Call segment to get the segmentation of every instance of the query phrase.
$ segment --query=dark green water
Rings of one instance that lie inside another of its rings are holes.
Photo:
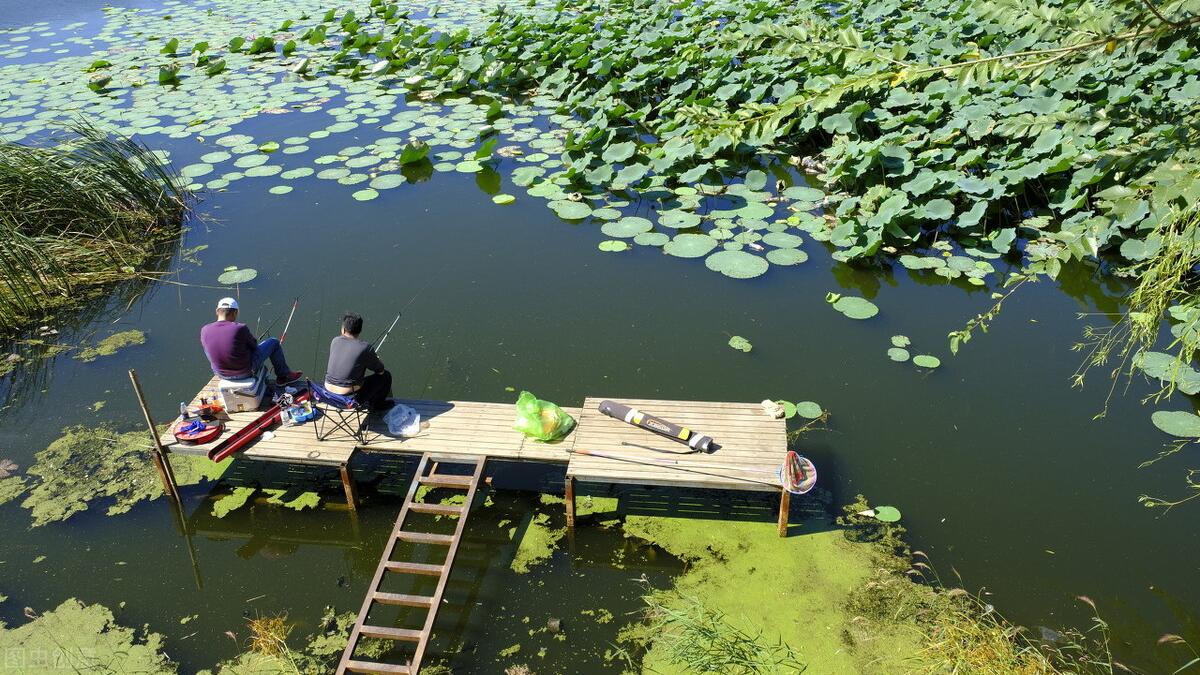
[[[258,268],[260,277],[240,291],[243,321],[267,323],[303,295],[286,347],[293,366],[319,375],[341,311],[359,311],[371,336],[416,294],[382,355],[395,375],[398,395],[508,401],[511,386],[571,406],[589,395],[710,400],[816,400],[832,413],[829,427],[801,444],[840,505],[859,493],[902,508],[914,547],[928,553],[945,581],[959,574],[967,588],[987,591],[998,608],[1023,625],[1084,625],[1088,617],[1075,595],[1091,596],[1113,628],[1118,656],[1151,671],[1174,669],[1153,644],[1162,632],[1180,633],[1198,643],[1200,539],[1194,535],[1195,505],[1164,516],[1138,505],[1137,495],[1181,493],[1188,455],[1138,470],[1165,442],[1139,401],[1150,389],[1139,381],[1117,391],[1105,419],[1091,419],[1103,408],[1109,384],[1098,371],[1083,391],[1069,385],[1081,356],[1069,350],[1084,326],[1075,314],[1118,311],[1125,288],[1081,267],[1017,292],[993,327],[951,358],[944,336],[990,305],[989,291],[902,270],[856,270],[832,261],[818,243],[805,243],[809,263],[738,282],[644,246],[618,255],[597,252],[598,226],[567,224],[503,177],[500,190],[519,196],[511,207],[493,206],[489,181],[451,171],[359,203],[341,185],[307,178],[287,197],[268,196],[260,180],[204,195],[183,246],[207,245],[199,266],[177,262],[179,286],[164,285],[62,338],[74,344],[133,327],[147,332],[147,343],[86,365],[63,356],[47,366],[43,379],[0,411],[0,454],[24,466],[68,424],[108,422],[132,430],[141,423],[124,371],[136,367],[162,421],[209,376],[196,336],[222,291],[207,288],[226,264]],[[314,622],[324,605],[356,610],[400,500],[373,494],[356,527],[341,510],[298,513],[258,506],[219,521],[206,516],[205,489],[191,489],[186,499],[197,535],[182,537],[162,500],[116,518],[89,513],[30,531],[27,514],[14,503],[0,508],[0,590],[11,596],[0,617],[15,622],[23,605],[46,609],[69,597],[107,604],[128,626],[146,624],[168,636],[168,652],[190,672],[236,653],[224,630],[242,631],[244,611],[288,611],[301,622]],[[529,492],[498,492],[495,507],[474,516],[466,546],[480,561],[469,571],[462,622],[460,668],[495,673],[491,655],[516,641],[537,648],[522,625],[498,631],[527,615],[536,623],[603,604],[615,612],[636,609],[640,573],[662,584],[679,566],[648,549],[633,550],[620,570],[610,563],[626,543],[618,532],[581,529],[574,546],[523,578],[507,571],[512,546],[496,540],[497,521],[528,516],[537,501]],[[581,644],[546,640],[546,663],[557,672],[596,672],[614,622]],[[0,9],[0,24],[96,19],[90,2]],[[916,351],[941,356],[943,367],[929,374],[886,359],[889,335],[911,336]],[[826,291],[855,291],[876,302],[882,313],[869,321],[850,321],[826,306]],[[303,115],[250,119],[234,132],[275,139],[309,130]],[[182,167],[213,148],[155,137]],[[507,469],[515,486],[557,485],[559,475]],[[733,333],[751,339],[755,351],[745,355],[725,345]],[[352,141],[368,143],[382,133],[365,128]],[[330,152],[350,142],[330,139]]]

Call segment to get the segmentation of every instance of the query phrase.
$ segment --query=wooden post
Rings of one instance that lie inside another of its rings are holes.
[[[163,446],[150,412],[135,369],[130,369],[128,373],[154,445],[154,460],[167,495],[177,504],[181,502],[176,482],[167,455],[167,451]]]
[[[566,523],[568,528],[573,528],[575,524],[575,478],[572,476],[567,476],[565,484],[565,495]]]
[[[790,500],[790,492],[785,489],[781,491],[779,512],[778,519],[778,532],[780,537],[786,537],[789,522]]]
[[[342,463],[339,467],[339,471],[341,479],[345,492],[347,501],[349,508],[353,511],[357,511],[357,497],[353,479],[348,467],[348,463]]]

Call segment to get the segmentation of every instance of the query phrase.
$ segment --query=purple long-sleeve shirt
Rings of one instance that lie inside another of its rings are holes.
[[[214,372],[223,377],[247,376],[251,371],[252,359],[258,343],[246,325],[238,322],[219,320],[203,326],[200,332],[201,344]]]

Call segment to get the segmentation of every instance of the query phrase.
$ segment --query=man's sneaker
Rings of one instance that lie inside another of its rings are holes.
[[[281,386],[287,385],[295,382],[303,377],[303,371],[294,371],[278,378],[277,384]]]

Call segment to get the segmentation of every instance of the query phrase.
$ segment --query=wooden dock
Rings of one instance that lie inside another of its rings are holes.
[[[344,433],[318,442],[312,422],[290,427],[279,426],[235,456],[260,461],[327,466],[339,469],[348,502],[353,509],[358,501],[349,466],[358,452],[396,453],[468,460],[479,458],[566,464],[567,524],[574,525],[574,493],[577,482],[776,492],[781,495],[779,522],[781,536],[787,530],[788,492],[781,490],[777,472],[787,451],[785,420],[770,418],[757,403],[706,402],[612,398],[712,436],[717,449],[710,453],[687,453],[688,447],[603,415],[597,408],[602,398],[588,397],[582,407],[563,407],[578,421],[574,431],[561,441],[545,443],[530,439],[512,428],[516,413],[512,403],[395,399],[416,409],[422,417],[421,431],[412,438],[391,437],[381,419],[372,418],[364,444]],[[167,452],[201,455],[260,416],[259,412],[229,413],[222,438],[208,445],[183,445],[168,434],[160,439]],[[192,400],[215,397],[215,377]]]

